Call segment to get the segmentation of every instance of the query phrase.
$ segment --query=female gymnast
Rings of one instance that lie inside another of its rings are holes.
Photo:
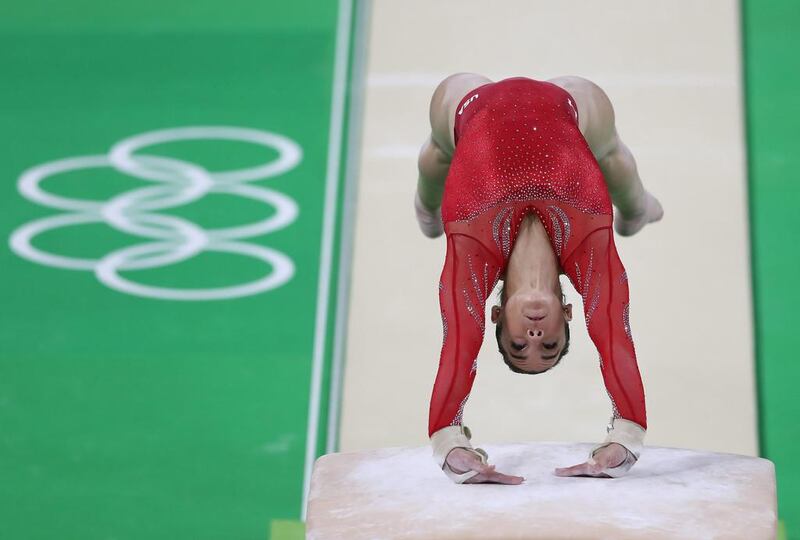
[[[435,89],[430,106],[431,135],[421,150],[415,204],[418,222],[425,235],[434,238],[446,233],[447,251],[439,289],[444,338],[430,405],[429,432],[436,461],[448,477],[458,483],[521,483],[524,478],[501,473],[488,463],[485,451],[471,447],[469,429],[462,424],[463,411],[476,374],[478,353],[485,333],[485,301],[499,280],[504,281],[499,304],[490,311],[503,361],[516,373],[540,374],[554,367],[568,351],[572,305],[564,305],[559,276],[565,273],[583,300],[587,329],[600,354],[603,379],[614,410],[606,441],[594,448],[586,462],[554,471],[560,476],[619,476],[627,472],[639,458],[647,425],[644,394],[630,330],[627,275],[615,248],[612,227],[622,236],[634,235],[646,224],[661,219],[663,212],[658,200],[643,188],[633,157],[616,132],[612,105],[604,92],[594,83],[578,77],[561,77],[544,82],[516,77],[494,82],[480,75],[464,73],[448,77]]]

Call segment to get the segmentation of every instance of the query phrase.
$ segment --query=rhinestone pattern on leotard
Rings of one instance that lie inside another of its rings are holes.
[[[449,174],[458,180],[458,190],[446,190],[442,208],[443,221],[467,220],[501,203],[531,200],[553,200],[568,203],[586,213],[607,214],[611,209],[606,187],[598,170],[598,166],[579,130],[574,102],[566,91],[552,84],[523,78],[513,78],[480,87],[479,96],[456,118],[455,131],[456,147]],[[471,91],[465,98],[476,94]]]
[[[623,326],[628,339],[632,341],[632,335],[630,323],[630,303],[625,303],[623,310]]]
[[[469,398],[469,393],[463,399],[460,404],[458,408],[457,412],[453,420],[450,425],[460,425],[463,423],[463,419],[464,409],[467,402]]]
[[[445,312],[441,310],[441,317],[443,330],[443,334],[442,345],[444,346],[447,340],[448,330],[448,324]],[[444,285],[440,280],[438,287],[440,296],[444,293]]]

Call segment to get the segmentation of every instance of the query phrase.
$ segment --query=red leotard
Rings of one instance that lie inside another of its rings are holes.
[[[561,267],[583,299],[587,329],[600,354],[600,366],[615,418],[625,418],[647,429],[644,394],[630,330],[627,275],[615,248],[612,229],[612,205],[600,168],[579,129],[576,106],[571,96],[557,85],[523,78],[513,78],[482,86],[465,95],[457,109],[455,127],[456,147],[445,185],[442,214],[447,241],[447,253],[439,287],[444,336],[439,367],[432,394],[429,421],[429,436],[445,426],[462,424],[463,411],[476,374],[478,354],[485,332],[485,302],[499,279],[503,276],[524,215],[534,213],[544,225]]]

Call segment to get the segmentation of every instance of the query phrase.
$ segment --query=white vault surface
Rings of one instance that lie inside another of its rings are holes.
[[[518,486],[496,485],[455,485],[438,470],[427,447],[386,449],[324,456],[314,465],[306,530],[309,540],[362,539],[557,539],[673,540],[708,539],[774,540],[776,531],[776,503],[774,469],[771,461],[751,457],[655,447],[651,447],[625,478],[556,478],[552,468],[582,461],[589,454],[590,444],[541,443],[537,444],[492,446],[486,448],[500,470],[526,477],[526,482]]]
[[[445,239],[429,240],[418,231],[412,204],[417,178],[416,155],[428,132],[428,103],[435,84],[450,72],[475,71],[496,79],[517,75],[541,79],[570,74],[591,78],[606,90],[615,106],[620,134],[634,152],[645,186],[660,198],[665,210],[665,220],[631,238],[616,239],[630,278],[632,327],[647,397],[649,430],[646,443],[754,455],[757,447],[746,190],[742,117],[738,2],[714,0],[701,4],[687,0],[666,3],[612,0],[608,2],[516,0],[492,4],[476,0],[372,2],[356,221],[353,272],[340,435],[341,450],[420,445],[427,441],[428,402],[437,367],[442,335],[436,290],[445,254]],[[513,374],[501,363],[490,323],[478,363],[478,376],[464,416],[478,443],[541,440],[602,441],[610,412],[595,350],[586,333],[579,296],[569,286],[564,289],[578,316],[573,320],[571,353],[550,373],[533,377]],[[646,449],[644,459],[656,465]]]

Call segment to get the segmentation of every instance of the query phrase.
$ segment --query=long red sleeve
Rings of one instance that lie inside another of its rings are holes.
[[[614,418],[622,418],[634,422],[647,429],[644,391],[638,366],[629,322],[629,292],[626,272],[616,250],[611,227],[593,231],[566,259],[564,269],[577,291],[582,295],[587,329],[600,355],[600,365],[607,392],[611,400]]]
[[[440,298],[444,329],[444,341],[430,406],[429,435],[449,425],[459,425],[476,372],[476,360],[483,338],[485,301],[508,262],[523,219],[533,212],[547,231],[554,254],[584,300],[587,329],[601,356],[602,375],[617,418],[623,418],[646,428],[644,393],[628,322],[628,286],[625,271],[614,246],[612,227],[613,211],[608,191],[600,168],[579,128],[571,95],[553,84],[521,78],[514,78],[484,85],[463,97],[454,124],[455,149],[445,185],[441,213],[447,237],[447,254],[440,285]]]
[[[439,286],[439,295],[443,327],[443,340],[438,371],[431,398],[429,421],[429,436],[445,426],[461,425],[464,407],[472,387],[477,368],[477,358],[483,339],[485,327],[485,306],[487,298],[498,281],[500,274],[499,261],[478,241],[468,236],[454,234],[447,237],[447,254]]]

